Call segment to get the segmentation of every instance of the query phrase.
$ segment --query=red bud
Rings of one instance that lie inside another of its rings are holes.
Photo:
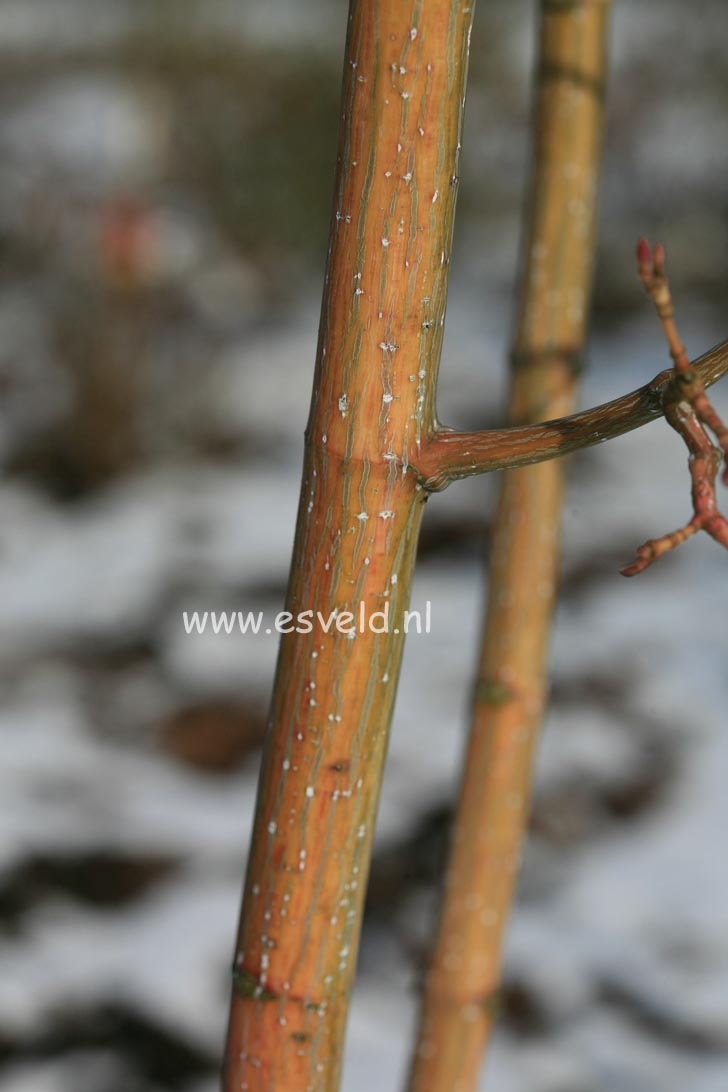
[[[642,237],[639,241],[636,249],[637,259],[640,266],[647,266],[652,264],[652,254],[650,246],[646,238]]]

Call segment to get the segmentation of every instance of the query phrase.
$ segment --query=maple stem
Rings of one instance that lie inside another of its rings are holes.
[[[408,604],[417,539],[426,492],[410,468],[434,426],[434,391],[442,341],[472,9],[460,0],[351,0],[334,203],[319,342],[296,535],[286,609],[295,617],[310,611],[303,628],[282,638],[260,777],[255,821],[233,971],[233,987],[223,1083],[224,1091],[328,1092],[338,1088],[349,999],[354,975],[375,819],[404,640],[401,618]],[[372,632],[368,622],[381,612],[389,612],[387,632]]]
[[[410,1092],[469,1092],[477,1087],[482,1057],[496,1017],[503,943],[529,810],[532,761],[545,700],[548,641],[555,595],[565,463],[560,461],[515,470],[502,476],[492,539],[487,609],[472,709],[472,718],[434,947],[425,986],[419,1030],[409,1085]],[[622,431],[652,408],[653,390],[587,414],[532,427],[541,417],[569,413],[575,400],[578,369],[574,366],[583,353],[592,280],[598,179],[601,145],[609,4],[598,0],[558,4],[541,3],[532,176],[512,359],[509,416],[515,427],[476,438],[441,431],[424,456],[432,461],[438,483],[489,466],[491,459],[511,467],[553,456]]]

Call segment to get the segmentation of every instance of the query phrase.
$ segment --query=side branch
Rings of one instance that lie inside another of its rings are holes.
[[[567,417],[530,426],[518,426],[479,432],[460,432],[440,427],[422,447],[415,468],[424,487],[431,492],[442,490],[454,480],[502,469],[512,469],[560,457],[571,452],[626,434],[665,414],[664,395],[675,376],[672,369],[662,372],[649,383],[630,394],[593,408]],[[728,373],[728,340],[720,343],[691,364],[691,370],[704,387],[712,385]]]

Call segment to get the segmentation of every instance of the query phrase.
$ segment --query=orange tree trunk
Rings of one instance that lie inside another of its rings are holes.
[[[434,428],[433,395],[442,339],[472,5],[457,0],[352,0],[347,41],[335,197],[312,403],[308,427],[299,514],[286,607],[300,631],[282,637],[235,956],[224,1089],[328,1090],[338,1088],[348,1001],[353,980],[378,798],[403,644],[402,613],[406,607],[425,493],[411,467]],[[366,617],[389,610],[389,633],[358,632],[361,608]],[[326,632],[314,613],[337,618]]]

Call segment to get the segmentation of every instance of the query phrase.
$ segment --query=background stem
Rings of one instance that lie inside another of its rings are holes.
[[[532,759],[545,697],[545,668],[559,554],[559,531],[565,464],[561,460],[503,474],[493,537],[487,614],[473,703],[472,723],[436,940],[425,989],[419,1034],[410,1081],[410,1092],[465,1092],[476,1087],[483,1052],[494,1023],[504,933],[520,857],[522,836],[528,814]],[[602,131],[608,4],[597,0],[557,5],[543,0],[541,16],[534,140],[534,161],[513,354],[509,416],[512,424],[526,424],[570,413],[576,393],[577,363],[582,356],[592,278],[597,185]]]

